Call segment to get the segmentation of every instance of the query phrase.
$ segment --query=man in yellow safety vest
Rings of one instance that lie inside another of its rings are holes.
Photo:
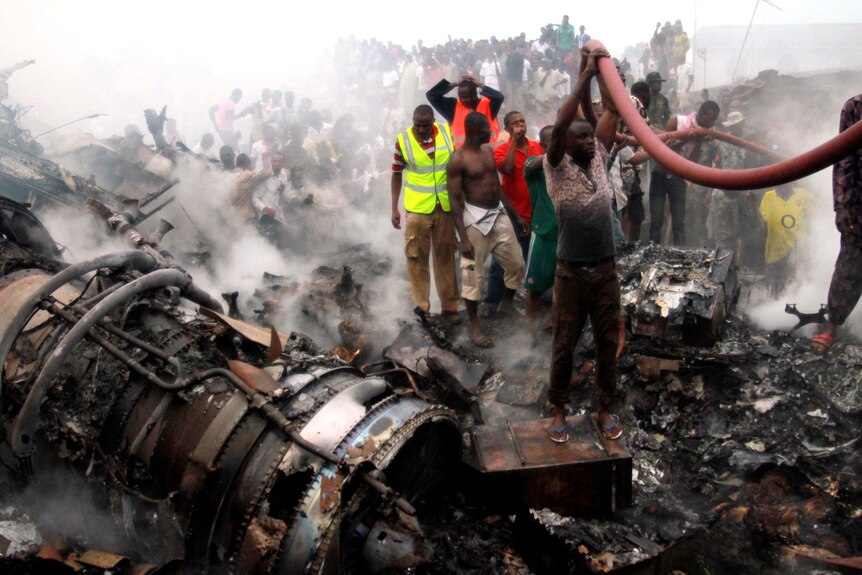
[[[454,149],[451,132],[447,124],[438,125],[435,121],[433,109],[428,105],[419,105],[413,113],[413,125],[398,136],[395,145],[391,180],[392,224],[395,229],[401,229],[401,215],[399,204],[402,186],[404,190],[405,228],[404,247],[407,258],[407,270],[413,301],[418,311],[427,316],[430,310],[430,281],[429,254],[433,256],[434,279],[441,305],[443,318],[453,323],[461,322],[458,314],[459,296],[456,277],[455,252],[457,247],[454,224],[447,187],[446,167]]]

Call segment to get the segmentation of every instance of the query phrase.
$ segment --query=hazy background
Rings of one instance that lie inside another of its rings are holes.
[[[335,94],[318,92],[320,75],[330,73],[328,60],[320,57],[334,46],[338,37],[376,38],[410,47],[421,39],[425,46],[444,42],[449,38],[504,38],[524,33],[529,40],[538,37],[540,27],[549,22],[559,23],[565,13],[575,27],[584,24],[591,35],[619,55],[625,46],[650,39],[656,22],[680,19],[696,45],[695,28],[724,25],[753,25],[743,54],[746,60],[777,41],[762,29],[771,25],[862,22],[862,3],[837,0],[769,0],[781,10],[761,0],[751,20],[756,0],[695,1],[691,0],[638,1],[626,0],[604,3],[548,1],[533,5],[500,5],[497,14],[483,2],[436,2],[434,11],[387,0],[361,3],[323,2],[301,3],[268,1],[224,4],[211,2],[153,0],[145,2],[42,0],[38,1],[0,0],[0,68],[34,57],[38,64],[15,74],[9,87],[13,99],[33,107],[29,115],[52,126],[96,112],[111,115],[79,125],[100,137],[119,132],[126,123],[142,123],[142,109],[166,104],[188,139],[194,140],[210,126],[205,111],[236,87],[244,89],[246,102],[257,97],[261,88],[286,89],[315,98],[315,103]],[[739,52],[742,43],[737,34],[727,36],[726,50]],[[793,33],[786,45],[812,44]],[[697,74],[704,61],[693,56]],[[707,73],[727,67],[708,65]]]

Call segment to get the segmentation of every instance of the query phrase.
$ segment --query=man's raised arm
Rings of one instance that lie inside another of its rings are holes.
[[[562,160],[566,152],[567,142],[567,134],[570,126],[577,116],[580,100],[592,79],[598,71],[596,58],[610,55],[604,50],[593,50],[588,56],[586,65],[579,75],[575,88],[558,112],[547,153],[547,158],[551,166],[556,167]]]

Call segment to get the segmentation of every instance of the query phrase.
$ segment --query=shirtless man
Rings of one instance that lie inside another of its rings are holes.
[[[499,182],[493,150],[487,144],[491,137],[490,123],[484,114],[472,111],[465,119],[465,143],[452,157],[447,166],[448,188],[457,231],[461,241],[462,295],[468,312],[471,342],[480,347],[492,347],[494,342],[481,331],[478,319],[478,303],[482,298],[481,290],[485,283],[485,261],[491,253],[503,268],[505,288],[500,310],[518,316],[512,302],[515,293],[523,281],[525,265],[513,223],[523,235],[529,232],[528,225],[509,203]]]

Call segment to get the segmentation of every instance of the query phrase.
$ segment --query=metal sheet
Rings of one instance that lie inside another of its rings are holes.
[[[376,377],[363,380],[357,379],[357,383],[341,392],[334,397],[312,417],[299,434],[304,438],[331,452],[347,434],[367,413],[365,403],[386,391],[386,382]]]

